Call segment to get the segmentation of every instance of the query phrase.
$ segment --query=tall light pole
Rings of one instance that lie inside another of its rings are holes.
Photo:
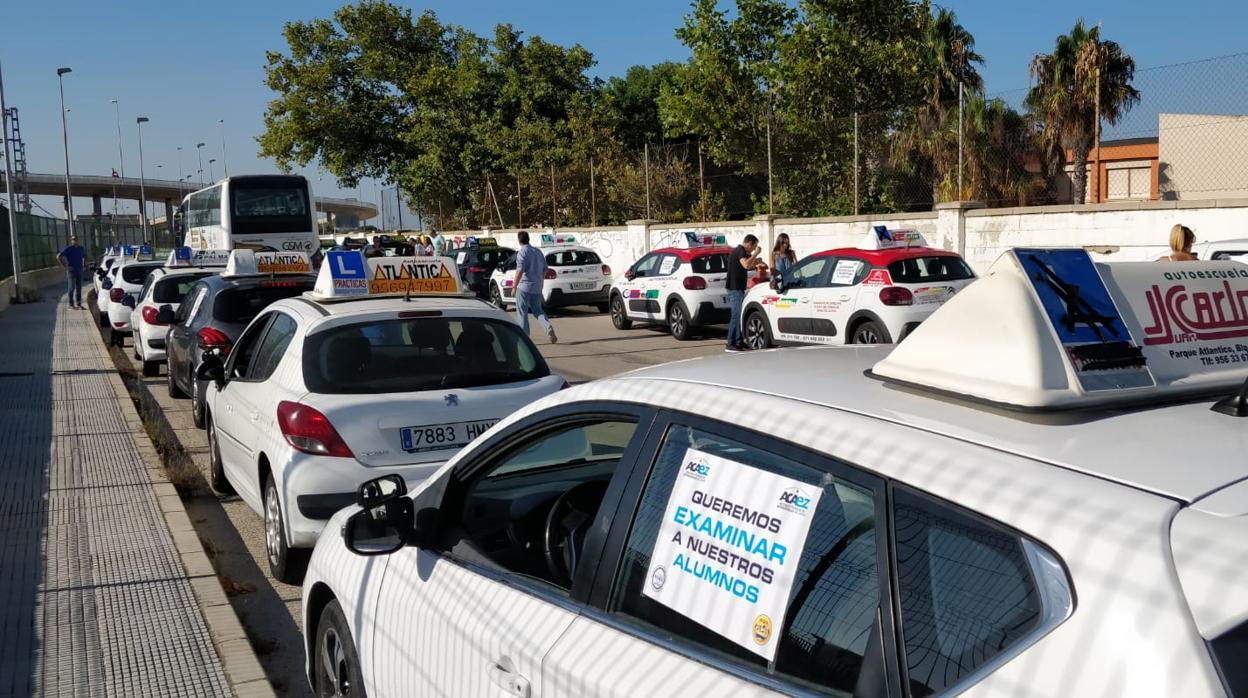
[[[21,268],[16,220],[15,191],[12,169],[12,155],[11,144],[8,136],[9,130],[8,122],[9,114],[4,96],[2,68],[0,68],[0,138],[2,142],[5,166],[4,170],[7,198],[7,212],[9,225],[12,266],[14,285],[14,297],[20,299],[20,290]]]
[[[145,242],[148,238],[148,225],[145,192],[145,181],[143,161],[142,135],[142,124],[149,121],[148,117],[141,116],[136,118],[136,127],[138,131],[138,143],[140,159],[140,203],[142,230]]]
[[[72,72],[72,68],[66,67],[57,68],[58,83],[60,95],[63,134],[63,144],[65,164],[66,204],[67,226],[67,234],[72,236],[73,218],[72,194],[70,184],[70,167],[68,151],[67,124],[63,87],[63,75]]]
[[[211,181],[215,183],[215,176],[214,171],[212,166],[217,161],[214,159],[209,159],[210,182]]]
[[[183,149],[180,145],[176,147],[178,158],[178,167],[179,175],[178,179],[179,183],[179,197],[183,197],[183,189],[182,185],[183,179],[182,154]],[[182,203],[179,199],[179,205]]]
[[[202,149],[206,144],[201,142],[196,144],[198,163],[198,172],[201,188],[204,184],[202,176],[203,164],[202,153]]]
[[[115,106],[116,127],[118,138],[119,162],[119,171],[120,175],[124,180],[124,157],[122,133],[120,122],[119,107],[119,101],[115,99],[109,101]]]
[[[228,178],[228,163],[226,151],[226,140],[224,123],[224,119],[219,119],[219,123],[221,126],[222,152],[222,159],[224,172],[224,176]]]

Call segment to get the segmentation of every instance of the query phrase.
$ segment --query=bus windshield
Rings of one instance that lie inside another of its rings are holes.
[[[231,206],[231,233],[239,235],[254,235],[274,233],[309,232],[314,230],[310,210],[307,187],[302,179],[259,178],[232,180],[229,187]]]

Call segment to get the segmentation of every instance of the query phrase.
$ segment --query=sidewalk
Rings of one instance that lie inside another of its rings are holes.
[[[118,378],[88,311],[67,310],[61,292],[46,293],[46,302],[9,307],[0,317],[0,695],[203,696],[230,695],[230,685],[162,510],[163,494],[174,494],[170,485],[153,483],[135,438],[147,438],[134,432],[117,394]],[[209,567],[204,578],[217,585]]]

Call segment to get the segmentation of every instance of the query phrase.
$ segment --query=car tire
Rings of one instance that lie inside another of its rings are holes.
[[[334,599],[329,602],[322,611],[317,622],[313,647],[314,691],[317,696],[364,696],[361,667],[357,652],[344,614],[338,601]]]
[[[204,382],[199,380],[197,377],[192,377],[191,381],[192,391],[190,396],[192,401],[191,410],[192,419],[194,426],[201,429],[205,428],[205,406],[203,398],[203,394],[205,387]]]
[[[235,490],[224,473],[223,464],[221,460],[219,443],[215,425],[210,414],[205,416],[209,455],[209,477],[210,485],[214,491],[225,495],[234,494]]]
[[[97,306],[97,314],[99,326],[102,328],[109,328],[109,321],[106,313],[100,312]]]
[[[306,567],[309,551],[289,548],[283,522],[284,518],[274,479],[270,476],[265,479],[263,505],[265,530],[266,556],[271,574],[276,580],[288,584],[297,584],[302,581]]]
[[[853,330],[850,339],[850,343],[855,344],[887,344],[892,342],[886,330],[878,323],[872,320],[867,320],[856,325]]]
[[[610,302],[602,302],[595,305],[599,313],[605,313],[610,312]]]
[[[167,391],[170,398],[177,399],[183,399],[187,397],[186,393],[177,385],[174,373],[174,365],[170,362],[167,367]]]
[[[632,325],[632,321],[628,318],[622,295],[617,293],[611,295],[610,303],[610,312],[613,325],[617,330],[625,330],[630,329]]]
[[[769,323],[765,314],[758,310],[753,310],[747,316],[743,327],[744,343],[752,350],[758,350],[770,348],[774,345],[770,330]]]
[[[497,284],[492,283],[490,289],[490,303],[500,309],[505,309],[505,306],[501,291]]]
[[[160,362],[142,360],[142,375],[149,378],[158,376],[160,371]]]
[[[667,315],[669,328],[673,337],[679,341],[687,341],[694,338],[692,318],[684,301],[679,298],[669,305]]]

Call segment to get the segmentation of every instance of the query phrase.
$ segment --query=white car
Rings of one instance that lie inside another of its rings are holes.
[[[611,284],[611,270],[593,249],[576,244],[574,236],[543,234],[535,246],[544,255],[548,267],[543,287],[544,306],[549,309],[577,305],[590,305],[605,313],[608,309],[608,295]],[[490,301],[501,308],[515,307],[514,277],[516,270],[515,254],[510,259],[497,267],[490,276]]]
[[[164,266],[152,271],[138,296],[137,302],[131,313],[130,325],[134,340],[134,357],[141,361],[143,376],[152,377],[159,375],[159,366],[166,361],[166,337],[168,330],[183,299],[199,279],[223,271],[229,252],[222,250],[193,251],[185,247],[171,253]]]
[[[788,273],[771,284],[759,284],[750,289],[742,305],[742,325],[745,344],[752,349],[762,349],[781,344],[869,344],[900,342],[957,292],[975,280],[974,272],[957,253],[928,247],[917,232],[876,229],[858,248],[841,248],[815,253],[799,261]]]
[[[1229,240],[1218,240],[1199,243],[1193,246],[1192,252],[1201,260],[1229,260],[1248,263],[1248,239],[1231,239]]]
[[[110,247],[105,250],[94,270],[92,281],[94,289],[98,297],[102,292],[102,283],[108,273],[121,255],[121,248],[117,247]]]
[[[366,482],[352,507],[336,514],[317,545],[304,584],[302,609],[309,677],[317,695],[591,696],[938,695],[997,696],[1244,696],[1248,686],[1241,655],[1248,629],[1248,463],[1245,458],[1248,311],[1182,327],[1190,309],[1231,287],[1248,295],[1248,280],[1227,262],[1185,264],[1185,280],[1167,280],[1174,266],[1135,263],[1094,267],[1083,250],[1008,252],[985,278],[957,295],[900,346],[813,347],[698,359],[649,368],[561,392],[508,418],[406,496],[397,480]],[[1154,302],[1173,293],[1187,294],[1173,305]]]
[[[700,326],[728,323],[730,316],[730,309],[725,288],[729,257],[733,248],[724,245],[694,246],[688,247],[671,247],[657,249],[643,256],[618,278],[611,289],[610,310],[614,328],[628,330],[634,322],[666,325],[677,340],[691,340]],[[757,272],[749,271],[750,278],[754,278]]]
[[[268,562],[276,579],[297,582],[317,536],[335,511],[351,503],[359,483],[384,474],[395,474],[414,487],[463,447],[511,412],[566,386],[563,378],[551,372],[539,352],[508,315],[482,300],[458,294],[458,274],[449,258],[380,257],[366,260],[358,251],[332,251],[326,255],[314,292],[270,304],[244,330],[225,361],[206,355],[198,375],[209,382],[205,396],[212,486],[219,491],[232,491],[265,519]],[[342,295],[362,288],[370,292],[362,296]],[[396,291],[411,288],[410,298]]]
[[[114,264],[108,276],[109,282],[107,290],[98,303],[102,314],[107,320],[109,343],[121,347],[125,337],[131,335],[131,313],[150,274],[164,264],[152,260],[150,254],[133,257],[123,257]]]

